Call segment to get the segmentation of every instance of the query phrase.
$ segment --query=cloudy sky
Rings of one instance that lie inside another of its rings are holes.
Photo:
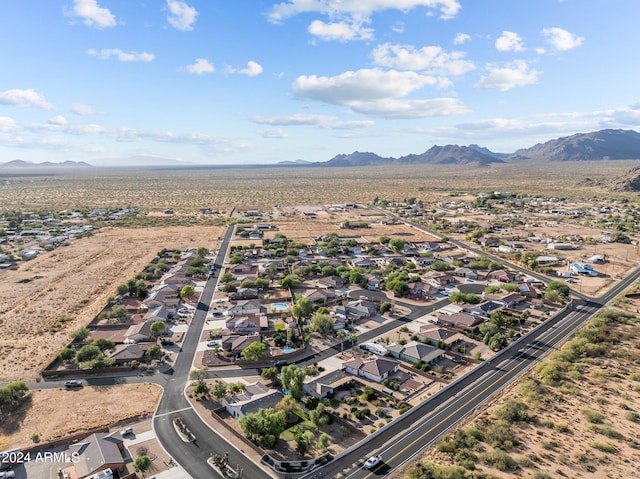
[[[637,47],[640,43],[640,1],[634,0],[145,0],[22,0],[3,3],[0,16],[0,163],[15,159],[47,161],[81,160],[103,164],[141,155],[212,164],[253,164],[292,160],[325,161],[340,153],[369,150],[387,157],[423,152],[434,145],[475,143],[503,153],[561,136],[607,128],[640,129]]]

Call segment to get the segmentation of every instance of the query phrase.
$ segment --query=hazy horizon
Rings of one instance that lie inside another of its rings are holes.
[[[0,164],[20,158],[25,161],[122,161],[133,157],[148,156],[196,164],[269,164],[281,161],[325,161],[340,153],[371,151],[385,157],[424,152],[433,145],[477,144],[496,152],[510,152],[555,138],[608,128],[640,129],[640,109],[635,86],[635,47],[640,41],[635,21],[640,13],[640,4],[633,0],[606,1],[542,0],[535,2],[448,0],[404,0],[400,9],[396,0],[365,2],[287,0],[243,3],[206,0],[166,0],[155,2],[96,0],[66,0],[62,3],[27,0],[5,4],[0,24],[11,44],[0,50]]]

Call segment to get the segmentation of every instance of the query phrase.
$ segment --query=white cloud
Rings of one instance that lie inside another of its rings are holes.
[[[289,136],[287,132],[281,129],[269,129],[271,130],[267,130],[257,131],[258,134],[265,138],[272,139],[281,139],[288,138],[288,135]]]
[[[295,115],[283,116],[255,116],[250,119],[256,123],[276,126],[317,126],[329,124],[337,120],[338,117],[326,115],[304,114],[293,114]]]
[[[101,114],[97,111],[92,107],[88,105],[82,104],[73,104],[71,107],[71,112],[77,115],[83,116]]]
[[[347,18],[358,19],[362,21],[367,20],[376,12],[391,9],[407,12],[416,7],[422,6],[427,8],[439,10],[441,19],[449,19],[455,17],[459,11],[461,7],[457,0],[369,0],[365,1],[359,0],[290,0],[274,5],[268,14],[268,19],[274,23],[279,23],[288,18],[304,13],[318,13],[326,15],[332,18]]]
[[[465,33],[458,33],[455,37],[453,41],[454,45],[458,45],[462,44],[471,39],[471,36]]]
[[[375,124],[370,120],[365,120],[342,122],[337,117],[328,115],[302,114],[296,114],[287,116],[273,116],[269,117],[261,116],[257,116],[250,119],[259,124],[266,124],[274,126],[316,126],[323,129],[338,130],[348,130],[365,128]]]
[[[38,93],[33,89],[11,89],[0,93],[0,104],[3,104],[13,106],[31,106],[47,110],[50,110],[54,107],[48,102],[47,102],[44,96]]]
[[[16,129],[16,124],[14,119],[9,117],[0,116],[0,132],[7,132],[12,131]]]
[[[542,34],[546,39],[547,42],[554,51],[567,51],[581,46],[584,40],[584,37],[578,37],[564,29],[557,27],[547,28],[542,30]],[[544,53],[545,49],[538,49],[539,53]]]
[[[74,0],[74,5],[70,8],[65,8],[65,14],[71,16],[80,17],[85,25],[98,28],[114,27],[116,24],[116,18],[108,9],[98,5],[97,0]]]
[[[471,110],[467,108],[455,98],[436,98],[424,100],[411,100],[383,99],[370,102],[354,102],[350,105],[353,111],[371,116],[383,118],[410,119],[443,116],[458,115],[467,113]]]
[[[524,50],[522,43],[522,39],[517,33],[508,31],[503,31],[501,36],[495,41],[495,46],[498,51],[507,52],[519,52]]]
[[[61,126],[66,126],[68,122],[67,121],[65,117],[61,115],[57,115],[47,121],[50,125]]]
[[[401,69],[423,71],[434,74],[449,75],[461,75],[476,68],[475,64],[462,58],[466,55],[462,52],[446,52],[441,47],[435,46],[426,46],[418,50],[411,46],[386,43],[378,46],[373,50],[372,54],[375,64],[382,66]]]
[[[534,70],[530,70],[526,62],[522,60],[518,60],[507,64],[503,67],[499,67],[493,64],[489,64],[485,67],[490,71],[487,75],[483,75],[479,81],[473,86],[477,89],[498,89],[502,91],[506,91],[515,87],[533,84],[537,82],[540,72]]]
[[[307,29],[309,33],[325,41],[337,40],[342,42],[356,40],[369,40],[373,39],[373,29],[369,28],[364,28],[360,23],[336,22],[326,23],[319,20],[314,20]]]
[[[400,21],[396,22],[395,22],[393,26],[391,28],[392,31],[396,33],[403,33],[405,30],[405,24],[402,22],[398,22]]]
[[[371,101],[380,99],[405,96],[414,91],[426,86],[437,86],[441,80],[432,76],[424,75],[415,72],[383,71],[379,69],[362,69],[357,71],[349,71],[333,77],[319,77],[315,75],[298,77],[292,86],[293,93],[298,97],[312,99],[332,104],[349,105],[353,102]]]
[[[240,74],[252,77],[259,75],[263,72],[263,67],[255,61],[248,61],[246,68],[240,69],[236,69],[232,67],[228,67],[226,71],[230,74]]]
[[[189,31],[193,30],[193,26],[199,13],[195,8],[182,1],[176,0],[167,0],[167,6],[169,10],[169,14],[167,18],[168,23],[175,29],[183,31]]]
[[[104,49],[100,50],[90,49],[87,52],[88,55],[97,57],[104,60],[108,59],[113,56],[117,58],[120,62],[149,62],[154,61],[155,55],[147,52],[125,52],[120,49]]]
[[[187,66],[186,69],[189,72],[194,74],[201,75],[207,73],[211,73],[215,72],[215,67],[207,59],[201,58],[197,58],[193,64]]]

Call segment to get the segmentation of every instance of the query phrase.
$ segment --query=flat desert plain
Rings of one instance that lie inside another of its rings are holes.
[[[2,331],[0,338],[0,381],[32,380],[37,378],[41,369],[70,341],[70,332],[89,323],[104,307],[109,296],[115,295],[116,286],[135,276],[162,248],[177,249],[204,247],[217,248],[220,238],[227,230],[223,227],[203,227],[126,228],[103,228],[90,237],[72,241],[69,245],[44,254],[29,262],[21,264],[17,271],[3,271],[0,283],[0,327]]]

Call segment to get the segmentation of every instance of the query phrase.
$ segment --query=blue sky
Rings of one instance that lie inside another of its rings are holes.
[[[502,153],[561,136],[607,128],[640,129],[637,47],[640,43],[640,2],[634,0],[147,0],[22,0],[3,3],[0,13],[0,163],[16,159],[39,162],[73,160],[105,165],[142,155],[202,164],[256,164],[292,160],[325,161],[340,153],[369,150],[387,157],[422,152],[434,145],[476,143]]]

